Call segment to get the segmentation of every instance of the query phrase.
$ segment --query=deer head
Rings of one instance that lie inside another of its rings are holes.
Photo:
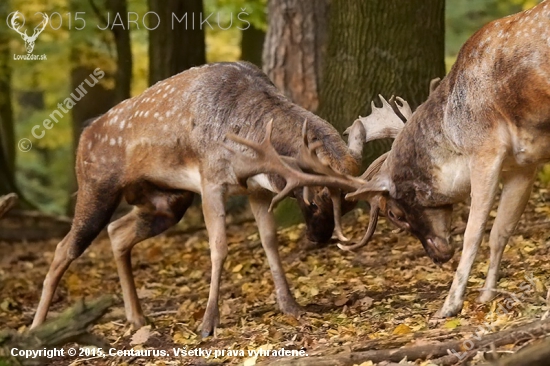
[[[34,49],[36,39],[43,31],[48,24],[49,18],[46,14],[40,12],[35,14],[41,14],[43,18],[42,22],[34,28],[33,36],[28,36],[27,32],[22,32],[21,29],[24,24],[24,18],[23,20],[23,24],[20,24],[18,20],[23,15],[19,12],[15,12],[11,19],[11,28],[21,35],[25,43],[25,47],[28,53],[32,53]]]

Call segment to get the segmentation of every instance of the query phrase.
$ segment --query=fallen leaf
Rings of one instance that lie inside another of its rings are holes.
[[[405,324],[401,324],[397,326],[392,333],[395,335],[397,335],[408,334],[412,332],[411,328]]]
[[[149,325],[147,326],[142,327],[135,332],[131,339],[130,344],[133,345],[139,345],[143,344],[149,339],[151,332],[151,326]]]
[[[240,272],[243,267],[243,264],[237,264],[234,268],[233,266],[232,272],[235,273]]]
[[[448,329],[454,329],[460,326],[461,324],[461,323],[460,319],[452,319],[446,322],[445,321],[444,327]]]

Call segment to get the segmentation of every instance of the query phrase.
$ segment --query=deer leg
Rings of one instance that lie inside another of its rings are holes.
[[[214,334],[216,328],[219,322],[219,310],[218,305],[220,281],[224,262],[227,256],[228,251],[227,247],[225,221],[225,207],[224,203],[225,197],[225,187],[218,185],[204,184],[202,188],[202,207],[206,226],[209,238],[209,245],[211,253],[212,269],[209,296],[201,330],[202,337],[206,337]]]
[[[108,227],[109,234],[120,280],[122,290],[127,321],[136,329],[146,325],[146,320],[142,311],[136,291],[131,262],[131,250],[137,243],[157,235],[179,222],[193,201],[193,193],[189,192],[178,194],[153,193],[155,206],[150,204],[136,207],[129,213],[123,217],[111,223]]]
[[[57,246],[55,252],[54,257],[44,281],[43,288],[40,300],[31,328],[34,328],[42,324],[45,320],[55,291],[59,283],[61,278],[72,262],[82,254],[105,226],[119,203],[120,195],[104,188],[95,190],[91,187],[84,186],[80,187],[75,209],[75,214],[70,232],[65,237]]]
[[[297,303],[291,293],[288,284],[279,255],[276,231],[276,225],[273,213],[268,211],[271,201],[271,196],[251,195],[249,198],[251,208],[258,226],[261,241],[266,254],[273,278],[276,291],[277,301],[282,312],[289,315],[298,316],[305,311]]]
[[[531,168],[521,171],[517,171],[503,172],[503,188],[495,222],[491,231],[490,238],[490,258],[489,267],[485,284],[483,291],[479,296],[478,301],[484,303],[493,299],[496,295],[495,290],[498,280],[500,262],[505,248],[509,239],[513,234],[520,218],[525,209],[530,196],[535,176],[536,168]]]
[[[436,318],[441,318],[453,316],[459,313],[463,305],[464,295],[469,275],[478,249],[483,237],[485,228],[489,213],[492,207],[498,187],[499,176],[503,159],[502,156],[498,156],[494,159],[488,160],[486,154],[483,158],[479,158],[472,160],[470,168],[471,180],[471,207],[465,234],[462,255],[449,292],[443,306],[435,315]]]

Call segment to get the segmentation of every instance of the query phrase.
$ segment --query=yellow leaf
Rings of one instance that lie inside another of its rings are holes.
[[[237,264],[232,270],[233,273],[237,273],[237,272],[241,271],[242,267],[243,269],[243,264]]]
[[[311,287],[310,290],[310,292],[311,296],[315,296],[319,294],[319,289],[315,287]]]
[[[393,334],[395,335],[408,334],[412,332],[411,328],[405,324],[400,324],[394,329]]]
[[[454,329],[461,325],[460,319],[454,319],[447,321],[444,325],[445,328],[450,329]]]

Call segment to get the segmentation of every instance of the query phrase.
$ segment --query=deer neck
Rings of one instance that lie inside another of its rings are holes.
[[[457,203],[461,201],[468,195],[470,188],[470,178],[467,158],[455,145],[445,128],[444,118],[445,118],[444,110],[447,103],[447,96],[446,85],[441,85],[430,97],[425,103],[418,108],[395,141],[388,162],[392,179],[396,187],[398,198],[406,199],[412,203],[420,203],[424,206],[437,206]]]

